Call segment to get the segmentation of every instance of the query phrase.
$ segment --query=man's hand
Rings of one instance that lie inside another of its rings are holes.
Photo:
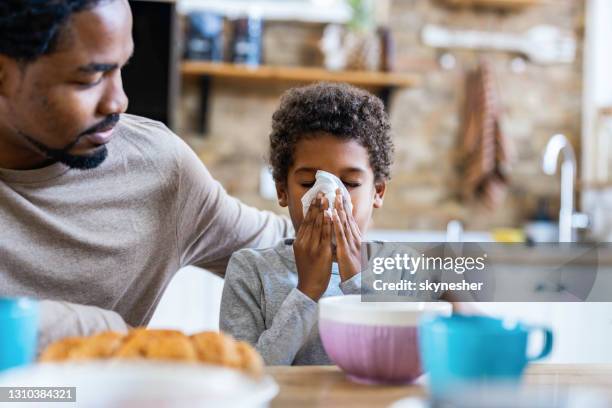
[[[361,233],[357,224],[352,214],[347,214],[344,207],[343,198],[339,188],[336,192],[336,199],[334,206],[332,221],[336,239],[336,256],[339,268],[340,277],[342,282],[350,279],[357,274],[361,272]]]
[[[49,344],[67,337],[76,337],[87,336],[106,331],[114,331],[123,333],[127,333],[131,328],[117,312],[93,306],[78,304],[55,300],[41,300],[39,305],[40,311],[40,315],[38,325],[38,353],[41,353]]]
[[[331,245],[332,221],[326,213],[329,204],[323,194],[319,193],[310,206],[305,218],[299,228],[293,246],[298,275],[298,283],[297,288],[303,293],[315,301],[319,300],[327,288],[331,277],[332,255]]]

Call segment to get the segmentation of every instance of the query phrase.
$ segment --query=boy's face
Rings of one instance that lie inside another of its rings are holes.
[[[314,185],[316,170],[322,170],[332,173],[341,179],[350,194],[353,206],[353,216],[359,227],[362,234],[366,232],[370,222],[373,208],[378,208],[382,206],[386,184],[383,180],[375,182],[373,170],[370,165],[368,152],[366,148],[354,140],[343,140],[328,134],[320,134],[311,138],[303,139],[296,144],[294,154],[294,164],[289,168],[286,186],[278,183],[276,187],[280,205],[289,207],[290,216],[296,232],[302,223],[303,217],[301,198]]]

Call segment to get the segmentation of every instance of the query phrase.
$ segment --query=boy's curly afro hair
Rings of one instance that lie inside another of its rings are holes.
[[[344,140],[354,140],[367,149],[371,166],[376,181],[389,180],[394,147],[391,137],[389,118],[380,99],[361,89],[342,83],[318,83],[311,85],[290,89],[282,96],[279,108],[272,116],[272,131],[270,135],[270,145],[269,158],[274,180],[279,183],[286,183],[289,169],[293,165],[295,145],[301,140],[314,137],[321,133],[327,133]]]

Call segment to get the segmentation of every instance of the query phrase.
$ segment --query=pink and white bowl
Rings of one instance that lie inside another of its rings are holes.
[[[421,316],[430,314],[448,316],[452,311],[451,303],[444,302],[362,302],[359,294],[324,298],[319,301],[319,332],[324,347],[331,360],[343,370],[349,378],[357,382],[372,384],[400,384],[412,382],[422,374],[419,356],[417,327]]]

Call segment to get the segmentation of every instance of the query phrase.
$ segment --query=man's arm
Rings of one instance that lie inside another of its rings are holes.
[[[180,142],[178,154],[179,175],[177,227],[177,239],[180,262],[181,266],[192,265],[203,267],[223,277],[230,256],[236,251],[243,248],[260,248],[274,246],[280,239],[293,235],[293,228],[289,219],[266,211],[261,211],[241,203],[238,199],[231,197],[211,175],[202,162],[184,142]]]
[[[42,352],[49,344],[66,337],[79,336],[86,336],[105,331],[115,331],[125,333],[128,331],[129,327],[124,321],[118,313],[96,307],[77,304],[62,301],[42,300],[40,303],[40,309],[38,349],[38,353]]]

